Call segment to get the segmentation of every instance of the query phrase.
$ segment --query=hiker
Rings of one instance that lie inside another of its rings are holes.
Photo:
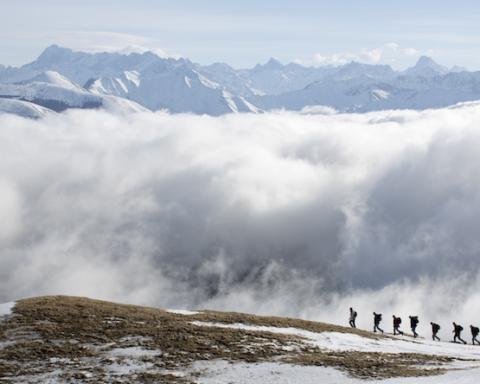
[[[437,334],[441,327],[438,324],[431,322],[432,330],[432,340],[438,339],[438,341],[442,340],[437,336]]]
[[[401,318],[399,317],[395,317],[395,315],[393,315],[393,323],[394,335],[396,335],[396,331],[397,332],[402,335],[404,334],[403,332],[398,329],[401,323]]]
[[[419,322],[418,317],[419,316],[409,316],[411,325],[412,333],[413,331],[414,338],[415,338],[419,335],[416,332],[416,328]]]
[[[474,346],[475,342],[476,341],[479,345],[480,343],[476,338],[478,336],[479,332],[480,331],[478,327],[473,327],[475,326],[470,325],[472,337],[472,343]]]
[[[349,323],[351,327],[356,328],[355,321],[357,316],[357,312],[350,308],[350,316]]]
[[[457,342],[457,337],[461,342],[462,340],[463,344],[468,344],[462,339],[461,339],[460,335],[463,328],[462,326],[457,324],[454,322],[453,321],[454,331],[453,329],[454,337],[454,342]]]
[[[375,333],[377,329],[382,332],[383,335],[384,331],[383,330],[379,328],[379,323],[380,323],[382,319],[382,315],[377,313],[373,312],[374,318],[374,331]]]

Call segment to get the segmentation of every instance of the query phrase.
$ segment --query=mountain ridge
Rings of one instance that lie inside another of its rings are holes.
[[[305,67],[295,63],[284,65],[273,57],[264,64],[258,64],[251,69],[235,69],[225,63],[215,63],[205,67],[185,59],[162,58],[152,52],[123,54],[119,53],[94,53],[76,52],[70,49],[52,45],[44,50],[38,59],[19,68],[0,66],[0,84],[45,82],[68,88],[74,83],[80,91],[103,97],[118,97],[138,104],[150,111],[167,110],[173,113],[190,113],[217,116],[227,113],[257,113],[278,109],[298,111],[316,107],[331,107],[342,113],[361,112],[390,109],[413,109],[442,108],[456,103],[480,99],[480,72],[469,72],[457,65],[449,69],[422,55],[415,65],[403,71],[395,71],[388,65],[375,65],[353,62],[337,67]]]

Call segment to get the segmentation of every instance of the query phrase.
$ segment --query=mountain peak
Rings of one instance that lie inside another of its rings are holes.
[[[61,47],[55,44],[52,44],[44,50],[42,54],[39,56],[45,55],[49,55],[61,53],[70,52],[74,52],[69,48],[67,48]]]
[[[456,65],[452,67],[450,71],[453,72],[457,73],[462,72],[468,72],[468,71],[465,67],[461,67]]]
[[[253,68],[253,72],[262,72],[266,70],[269,71],[282,70],[284,67],[278,60],[274,58],[270,58],[268,62],[264,65],[258,64]]]
[[[406,73],[416,75],[429,76],[444,75],[450,72],[448,68],[438,64],[431,58],[427,56],[421,56],[414,67],[407,69]]]
[[[58,45],[54,44],[45,49],[35,62],[37,63],[52,63],[61,62],[65,60],[65,59],[73,54],[72,50],[68,48],[59,47]]]
[[[335,78],[346,79],[356,77],[361,77],[365,76],[370,77],[386,78],[393,76],[395,73],[389,65],[377,65],[367,64],[353,61],[338,68],[338,69],[334,75]]]
[[[274,69],[278,69],[283,68],[283,66],[278,60],[274,58],[270,58],[270,59],[264,66],[264,67]]]
[[[416,67],[418,68],[431,67],[439,66],[433,59],[427,56],[422,55],[417,62],[415,66]]]

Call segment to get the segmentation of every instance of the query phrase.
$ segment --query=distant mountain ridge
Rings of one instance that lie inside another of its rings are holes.
[[[63,103],[66,108],[102,108],[109,105],[111,113],[118,113],[124,106],[127,111],[148,111],[168,110],[173,113],[192,113],[216,116],[228,113],[248,112],[253,113],[277,109],[297,111],[318,106],[325,106],[333,108],[340,112],[364,112],[389,109],[416,109],[439,108],[458,103],[480,99],[480,72],[470,72],[458,66],[448,69],[426,56],[420,57],[416,65],[404,71],[395,71],[388,65],[373,65],[354,62],[338,67],[305,67],[295,63],[284,65],[272,58],[264,65],[258,64],[252,69],[235,69],[224,63],[217,63],[207,66],[196,64],[187,59],[162,58],[151,52],[126,54],[77,52],[52,44],[36,60],[19,68],[0,66],[0,98],[32,103],[48,108],[52,100]],[[88,99],[87,94],[95,103],[78,103],[79,93]],[[59,88],[69,89],[58,101]],[[41,89],[41,95],[33,95]],[[13,84],[16,89],[11,96]],[[112,108],[112,103],[118,107]]]

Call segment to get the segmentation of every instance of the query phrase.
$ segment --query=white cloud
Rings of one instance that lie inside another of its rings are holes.
[[[2,219],[0,222],[0,246],[12,240],[13,237],[17,234],[20,229],[21,218],[22,214],[21,205],[21,199],[14,185],[10,181],[2,180],[0,177],[0,216]]]
[[[0,151],[4,160],[0,165],[2,212],[0,251],[0,282],[1,302],[41,294],[73,294],[161,307],[222,309],[295,316],[346,323],[352,302],[360,314],[359,323],[368,327],[371,311],[421,316],[423,326],[430,319],[472,321],[480,315],[478,300],[478,227],[480,223],[480,166],[479,103],[471,103],[453,108],[423,111],[388,111],[353,115],[323,113],[311,115],[282,112],[259,115],[235,114],[216,117],[160,113],[119,118],[96,111],[76,111],[35,121],[0,114]]]
[[[181,56],[177,53],[171,52],[161,48],[162,42],[148,37],[122,33],[98,31],[92,31],[88,32],[82,31],[63,31],[50,37],[58,45],[67,47],[77,51],[92,53],[105,52],[117,52],[127,54],[134,52],[139,53],[150,51],[163,58],[169,57],[178,58]]]
[[[307,66],[312,65],[316,66],[323,65],[343,65],[353,61],[369,64],[392,64],[404,61],[412,56],[419,56],[423,54],[428,55],[433,55],[437,52],[430,50],[422,51],[412,48],[405,48],[401,49],[397,43],[389,43],[377,48],[369,49],[364,48],[361,51],[337,53],[329,55],[324,55],[317,53],[310,59],[304,60],[296,59],[295,62]]]
[[[418,51],[416,49],[412,48],[406,48],[401,51],[406,55],[418,55]]]

